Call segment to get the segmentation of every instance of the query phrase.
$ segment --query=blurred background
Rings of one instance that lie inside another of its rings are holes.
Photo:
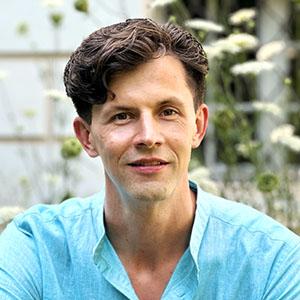
[[[63,69],[70,55],[86,36],[98,28],[130,18],[148,16],[160,22],[173,22],[186,28],[204,45],[210,64],[210,73],[207,78],[207,91],[206,100],[210,109],[210,121],[208,133],[203,144],[193,155],[190,167],[190,176],[199,183],[202,188],[218,195],[249,204],[267,213],[295,231],[300,232],[300,7],[300,0],[118,0],[105,1],[97,0],[10,0],[1,3],[0,24],[0,205],[0,221],[19,210],[37,203],[58,203],[72,196],[86,196],[100,190],[103,186],[103,171],[100,159],[90,159],[81,149],[73,134],[72,123],[75,113],[71,101],[65,94],[63,83]]]

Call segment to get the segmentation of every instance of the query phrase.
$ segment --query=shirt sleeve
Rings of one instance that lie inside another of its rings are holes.
[[[269,278],[269,280],[264,295],[263,300],[296,300],[300,299],[300,243],[295,248],[286,253],[276,260],[277,262],[272,273]]]
[[[0,235],[0,300],[23,300],[42,299],[41,289],[42,283],[40,265],[36,249],[34,238],[30,234],[25,231],[21,231],[13,221],[7,227]]]

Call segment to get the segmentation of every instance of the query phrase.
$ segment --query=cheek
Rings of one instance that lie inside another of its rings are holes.
[[[168,128],[167,132],[168,136],[172,137],[172,140],[177,143],[177,145],[181,148],[186,148],[191,147],[191,144],[194,136],[196,132],[196,127],[194,123],[190,122],[178,122],[175,126]]]
[[[130,143],[130,142],[132,135],[131,131],[127,129],[119,128],[116,130],[104,130],[96,136],[96,140],[97,148],[99,155],[104,159],[114,158],[114,160],[115,160],[119,159],[122,154],[127,148]]]
[[[189,160],[192,147],[193,132],[191,131],[185,130],[181,130],[177,126],[176,130],[169,131],[168,136],[168,140],[167,138],[168,143],[173,150],[176,154],[176,155],[180,160],[185,159]]]

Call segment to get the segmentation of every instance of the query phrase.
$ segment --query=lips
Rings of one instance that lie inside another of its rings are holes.
[[[130,166],[143,167],[159,166],[168,164],[169,163],[161,159],[150,158],[152,159],[143,159],[137,160],[133,162],[129,163]]]
[[[157,174],[163,171],[169,163],[166,161],[161,159],[155,158],[145,158],[147,159],[142,159],[136,160],[128,164],[134,172],[145,175],[151,175]]]

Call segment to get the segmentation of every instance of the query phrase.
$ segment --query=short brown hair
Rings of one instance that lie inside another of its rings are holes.
[[[79,116],[80,116],[90,124],[91,120],[92,105],[105,103],[109,89],[108,87],[113,75],[132,70],[137,66],[150,60],[168,54],[173,55],[182,62],[187,73],[187,80],[194,93],[194,103],[196,107],[203,102],[205,90],[205,76],[208,71],[208,63],[206,55],[200,43],[188,32],[176,25],[168,23],[163,25],[157,23],[150,19],[129,19],[124,22],[101,28],[90,35],[86,38],[71,56],[66,66],[64,74],[64,79],[67,95],[71,97]]]

